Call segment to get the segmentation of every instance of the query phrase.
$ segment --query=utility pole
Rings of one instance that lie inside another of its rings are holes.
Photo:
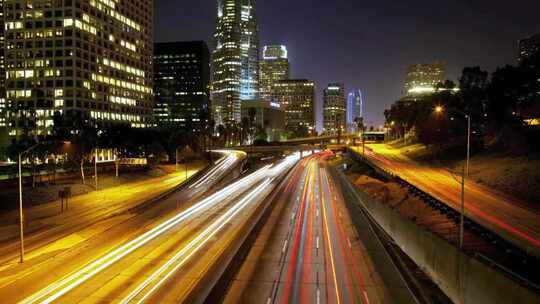
[[[94,164],[95,182],[95,189],[97,192],[98,188],[98,175],[97,168],[98,154],[98,150],[96,146],[95,151],[95,159]]]
[[[362,152],[364,158],[365,156],[365,126],[363,127],[362,136]]]
[[[175,170],[178,171],[178,146],[175,150]]]
[[[19,186],[19,215],[20,237],[20,263],[24,263],[24,219],[23,204],[22,181],[23,183],[22,176],[22,155],[32,150],[37,147],[40,143],[37,143],[26,150],[18,154],[18,164]]]
[[[24,244],[23,223],[24,223],[23,216],[23,206],[22,201],[23,203],[22,192],[22,153],[19,153],[18,158],[18,162],[19,184],[19,215],[20,237],[20,263],[24,263]]]
[[[468,115],[467,116],[468,123],[467,142],[467,151],[466,170],[466,175],[468,178],[469,174],[470,154],[470,150],[471,132],[471,118],[470,114]]]

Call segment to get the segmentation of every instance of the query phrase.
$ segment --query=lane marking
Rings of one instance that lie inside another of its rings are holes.
[[[285,252],[287,248],[288,242],[288,240],[285,240],[282,250],[282,253],[286,253]]]

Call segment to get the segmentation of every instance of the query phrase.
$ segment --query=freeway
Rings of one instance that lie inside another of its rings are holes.
[[[528,252],[540,257],[540,212],[529,205],[499,191],[467,180],[465,186],[465,214],[472,219]],[[366,150],[366,157],[376,165],[385,170],[397,175],[455,209],[460,211],[461,191],[461,184],[452,173],[443,168],[432,167],[419,164],[385,144],[370,144]],[[353,150],[361,154],[361,149],[354,147]]]
[[[242,235],[244,225],[273,188],[279,177],[297,162],[299,156],[293,155],[274,165],[268,165],[249,175],[204,198],[188,204],[166,216],[161,216],[141,227],[139,221],[134,221],[128,226],[108,231],[104,238],[122,239],[122,234],[134,231],[120,241],[98,249],[88,244],[89,253],[79,252],[81,256],[70,254],[64,256],[56,263],[52,263],[31,275],[0,288],[0,295],[4,303],[18,302],[25,303],[93,303],[108,302],[131,303],[175,303],[185,301],[191,296],[203,294],[196,292],[206,281],[206,277],[213,276],[213,265],[219,264],[221,255]],[[207,181],[213,180],[215,173],[211,173],[202,177],[203,182],[195,182],[188,189],[203,188]]]
[[[275,199],[276,206],[259,236],[225,297],[225,303],[391,303],[388,293],[358,233],[353,225],[340,188],[329,173],[324,160],[333,153],[327,151],[305,159],[293,171]]]
[[[74,201],[69,211],[53,217],[40,220],[45,223],[44,228],[26,236],[25,240],[26,248],[26,255],[24,264],[18,264],[19,242],[6,243],[0,249],[0,258],[3,262],[0,266],[0,288],[21,282],[33,276],[43,275],[43,271],[65,259],[71,260],[75,256],[83,257],[87,254],[114,246],[115,242],[121,241],[130,236],[146,223],[151,223],[161,216],[177,208],[178,202],[185,204],[211,190],[219,180],[229,175],[232,171],[245,157],[244,152],[226,151],[219,151],[223,156],[203,175],[199,177],[187,187],[175,192],[176,187],[183,181],[183,177],[174,175],[144,183],[131,184],[126,187],[120,187],[96,192],[81,196],[80,202]],[[168,193],[168,197],[161,197],[164,193]],[[79,202],[83,206],[76,206]]]

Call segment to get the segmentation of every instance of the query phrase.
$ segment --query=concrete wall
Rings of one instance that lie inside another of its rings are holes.
[[[520,285],[494,269],[462,253],[456,248],[434,234],[421,228],[394,210],[373,200],[363,192],[354,189],[357,198],[360,203],[411,259],[430,276],[433,281],[456,303],[486,304],[529,303],[540,303],[540,296]],[[461,283],[461,293],[459,286],[460,266],[463,279]],[[340,178],[346,179],[342,172],[338,172]],[[349,181],[344,182],[349,187],[354,188]]]

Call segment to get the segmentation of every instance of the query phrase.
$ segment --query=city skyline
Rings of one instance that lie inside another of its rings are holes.
[[[518,40],[540,32],[540,26],[528,12],[533,8],[540,9],[540,3],[529,1],[520,6],[499,3],[487,7],[487,0],[472,4],[468,3],[416,1],[406,4],[385,1],[375,4],[349,3],[345,0],[309,5],[304,1],[282,4],[278,0],[271,3],[257,2],[261,45],[277,43],[286,45],[291,55],[289,60],[293,68],[291,78],[309,78],[315,80],[317,87],[317,116],[322,123],[322,88],[339,76],[346,85],[346,91],[356,88],[362,89],[365,99],[370,101],[366,106],[366,123],[378,126],[384,122],[383,111],[401,96],[407,65],[444,59],[448,64],[448,78],[456,81],[465,66],[478,65],[490,71],[506,64],[517,64],[518,49],[517,44]],[[156,41],[205,39],[211,42],[214,25],[215,3],[211,1],[188,6],[173,1],[157,0]],[[318,21],[328,14],[339,17],[340,22],[319,32]],[[172,13],[181,8],[188,18],[178,21]],[[428,19],[440,23],[436,30],[425,25]],[[497,30],[490,24],[505,24],[504,31]],[[336,56],[335,60],[325,60],[329,54]],[[321,38],[328,42],[317,46]],[[303,24],[299,27],[296,20],[302,20]],[[426,45],[425,40],[434,42]],[[471,26],[478,30],[471,31]]]
[[[532,4],[479,1],[348,1],[222,0],[194,1],[152,0],[0,0],[0,279],[0,303],[273,303],[339,303],[540,304],[540,99],[540,24],[532,12],[540,10],[539,0]]]

